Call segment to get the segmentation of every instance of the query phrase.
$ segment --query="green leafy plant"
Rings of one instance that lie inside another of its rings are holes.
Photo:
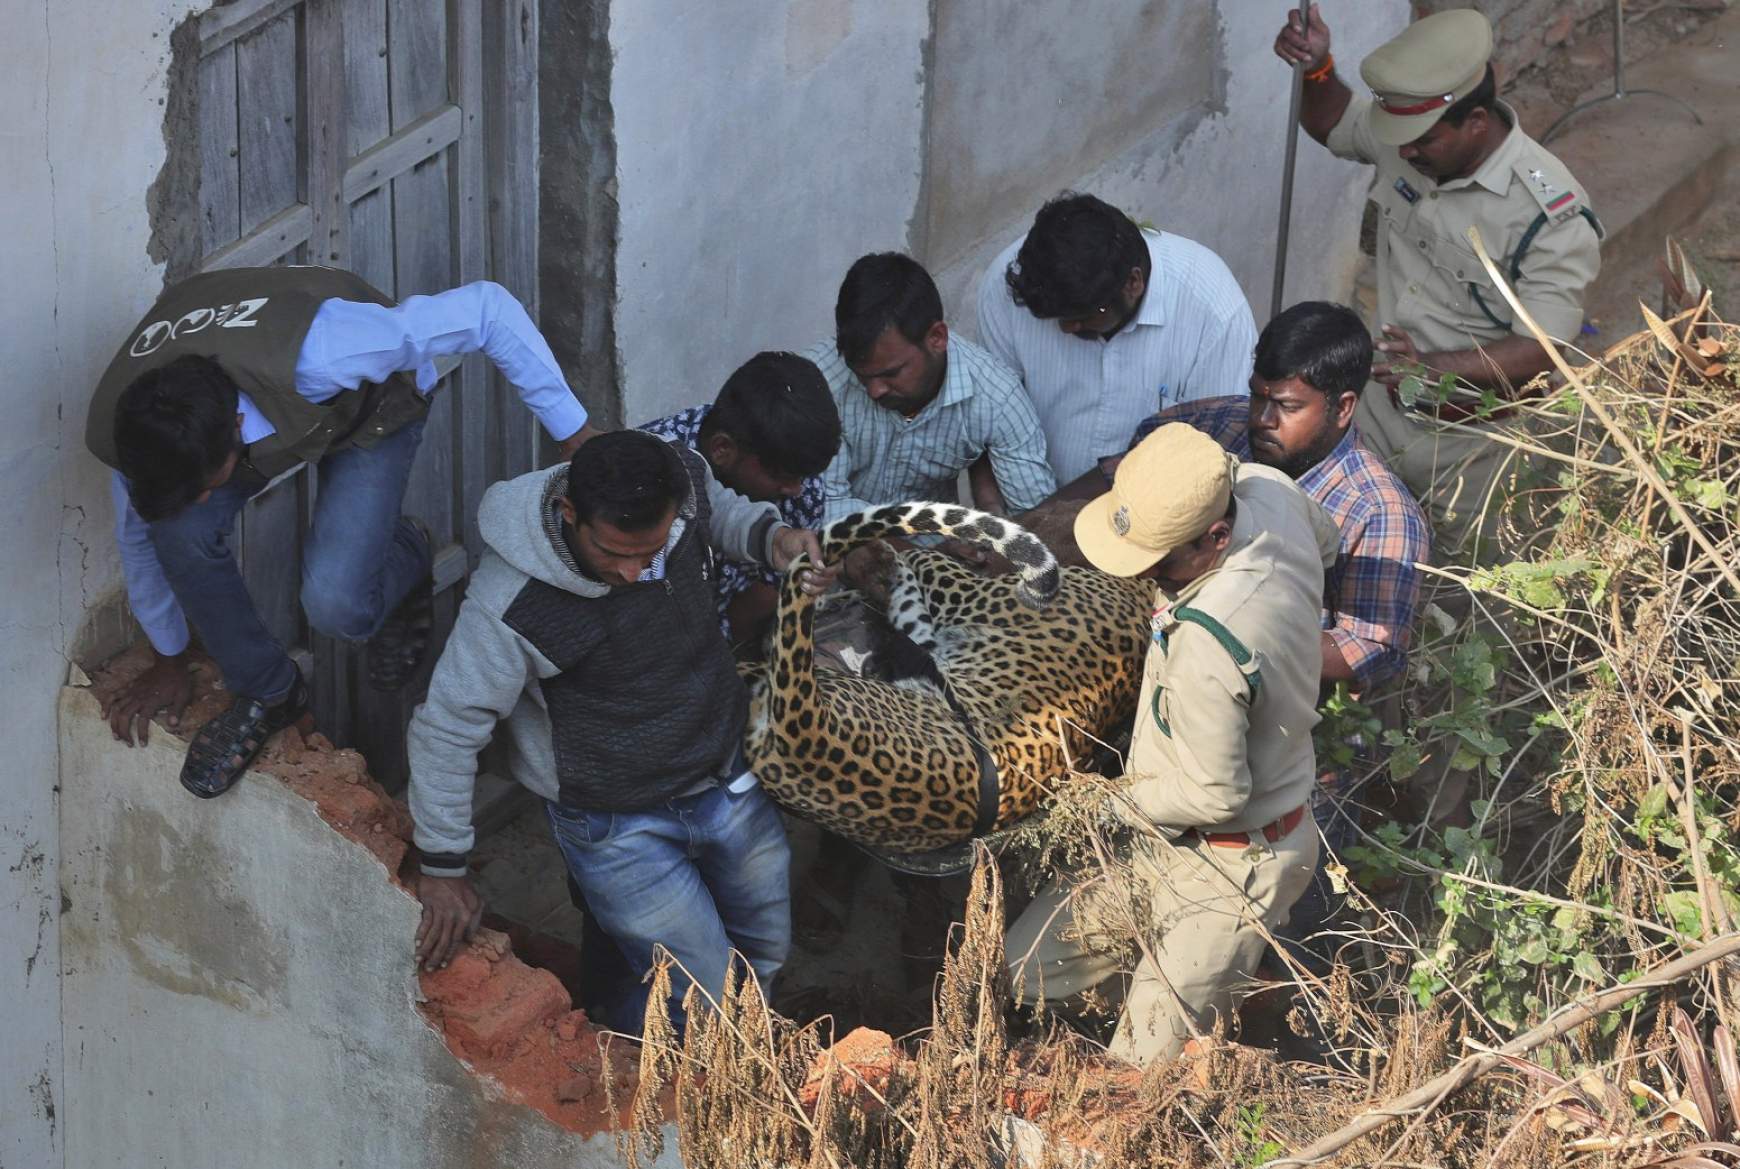
[[[1237,1106],[1235,1118],[1238,1144],[1234,1151],[1234,1162],[1242,1169],[1255,1169],[1279,1158],[1285,1149],[1281,1144],[1265,1135],[1264,1129],[1267,1106],[1259,1102]]]

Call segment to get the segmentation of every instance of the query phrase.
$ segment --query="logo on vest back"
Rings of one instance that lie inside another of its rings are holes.
[[[169,340],[197,333],[209,327],[234,328],[253,328],[260,322],[253,319],[270,298],[254,298],[215,307],[203,307],[190,310],[175,321],[159,320],[146,325],[140,332],[128,350],[129,356],[136,358],[147,356],[159,349]]]

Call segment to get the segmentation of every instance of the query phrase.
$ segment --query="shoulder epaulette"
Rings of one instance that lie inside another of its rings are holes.
[[[1514,172],[1547,218],[1549,226],[1562,223],[1582,213],[1588,204],[1583,193],[1570,183],[1561,181],[1547,169],[1525,160],[1515,163]]]

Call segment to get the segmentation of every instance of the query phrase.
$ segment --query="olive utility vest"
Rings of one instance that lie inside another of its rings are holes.
[[[243,462],[268,479],[305,462],[317,462],[329,452],[352,446],[367,447],[427,413],[428,405],[408,373],[395,374],[382,383],[365,383],[317,405],[296,392],[295,371],[305,337],[322,302],[333,298],[386,305],[394,302],[352,272],[310,266],[224,269],[196,275],[170,287],[130,333],[99,382],[87,416],[86,443],[92,453],[111,468],[119,468],[113,429],[120,395],[141,374],[188,354],[214,359],[275,427],[275,433],[247,447]]]

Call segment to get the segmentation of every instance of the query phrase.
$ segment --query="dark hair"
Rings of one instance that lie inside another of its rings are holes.
[[[922,265],[907,255],[891,252],[865,255],[852,264],[841,285],[835,306],[836,346],[849,365],[864,361],[876,340],[892,325],[910,343],[918,345],[932,326],[943,319],[942,302],[934,281]]]
[[[790,352],[765,351],[754,356],[729,376],[704,420],[700,432],[703,440],[718,432],[726,434],[774,475],[807,478],[821,474],[836,456],[841,440],[841,419],[827,382],[815,363]]]
[[[1495,74],[1489,63],[1480,84],[1449,107],[1439,121],[1453,128],[1459,128],[1474,110],[1483,109],[1507,125],[1509,120],[1498,105]]]
[[[576,514],[576,523],[600,521],[624,531],[643,531],[654,526],[686,498],[688,489],[687,477],[669,445],[654,436],[638,430],[622,430],[601,434],[584,443],[570,460],[567,496]]]
[[[117,400],[112,430],[119,469],[127,481],[132,505],[140,517],[149,522],[171,517],[193,503],[240,445],[236,424],[238,391],[235,383],[214,359],[187,354],[137,376]]]
[[[1296,376],[1333,400],[1348,391],[1358,394],[1369,380],[1373,357],[1373,343],[1369,331],[1354,311],[1342,305],[1320,301],[1307,301],[1291,306],[1269,322],[1260,335],[1255,349],[1254,370],[1258,377],[1273,382]]]
[[[1006,267],[1005,280],[1015,304],[1026,307],[1037,319],[1053,319],[1085,315],[1114,302],[1133,268],[1150,268],[1149,249],[1139,227],[1123,212],[1092,195],[1066,192],[1046,203],[1039,211],[1015,259]]]

